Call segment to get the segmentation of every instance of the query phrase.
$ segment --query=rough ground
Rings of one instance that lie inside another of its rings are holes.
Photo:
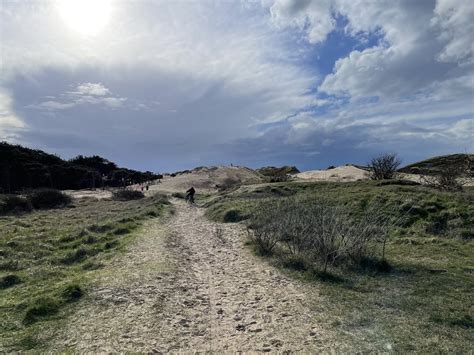
[[[56,345],[51,349],[57,351],[132,351],[147,352],[208,351],[212,352],[233,351],[327,351],[333,343],[330,336],[313,321],[309,307],[309,296],[313,302],[318,298],[317,291],[288,278],[252,255],[244,243],[246,237],[242,227],[234,225],[222,225],[211,222],[204,218],[202,209],[174,200],[176,212],[165,225],[154,222],[149,223],[138,240],[127,253],[110,265],[68,322],[68,327],[60,333]]]

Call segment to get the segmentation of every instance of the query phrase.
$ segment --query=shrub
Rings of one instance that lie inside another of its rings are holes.
[[[28,212],[32,210],[32,206],[30,202],[26,198],[14,195],[2,195],[0,198],[0,215],[10,214],[10,213],[14,214],[24,212]]]
[[[0,281],[0,289],[3,289],[11,287],[17,284],[21,283],[21,279],[16,275],[12,274],[11,275],[7,275],[1,278]]]
[[[34,208],[39,209],[44,209],[60,207],[65,206],[71,203],[71,198],[67,195],[59,190],[51,189],[41,189],[39,190],[34,190],[28,193],[27,197],[30,202]]]
[[[371,179],[375,180],[379,180],[392,179],[395,177],[397,170],[401,163],[401,161],[396,154],[383,154],[376,157],[372,158],[368,166],[370,173]]]
[[[328,266],[346,262],[358,264],[365,258],[374,256],[377,244],[381,247],[381,259],[385,259],[385,246],[389,230],[396,222],[391,212],[381,208],[378,203],[374,202],[367,205],[362,215],[356,219],[345,206],[331,204],[328,200],[321,200],[317,201],[291,197],[274,200],[266,200],[257,207],[248,224],[250,237],[262,254],[270,254],[277,245],[281,245],[287,253],[306,258],[322,265],[324,272]]]
[[[114,191],[113,194],[112,198],[115,200],[122,201],[136,200],[141,199],[145,197],[143,193],[144,192],[133,190],[117,190],[119,191]]]

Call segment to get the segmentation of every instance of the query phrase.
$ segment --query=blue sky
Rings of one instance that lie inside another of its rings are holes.
[[[172,171],[201,165],[238,164],[252,167],[289,164],[304,170],[346,163],[366,163],[373,155],[383,152],[398,152],[405,164],[435,155],[474,151],[474,59],[473,54],[474,2],[459,0],[278,0],[188,1],[173,0],[134,1],[102,0],[18,1],[2,0],[0,10],[1,75],[0,80],[0,139],[42,149],[69,158],[79,154],[99,154],[127,167],[157,171]]]

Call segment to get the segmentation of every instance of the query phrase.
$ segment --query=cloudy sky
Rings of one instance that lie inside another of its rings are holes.
[[[64,0],[52,1],[0,0],[0,139],[42,149],[69,159],[78,154],[99,154],[127,167],[157,171],[170,171],[202,165],[235,164],[251,166],[292,164],[304,170],[351,162],[364,163],[378,152],[398,152],[405,164],[434,155],[474,151],[474,2],[465,0],[183,0]]]

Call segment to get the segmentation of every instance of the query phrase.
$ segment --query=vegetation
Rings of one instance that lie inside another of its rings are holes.
[[[370,174],[371,179],[376,180],[381,180],[392,179],[395,177],[397,170],[401,163],[401,161],[396,154],[383,154],[376,157],[372,158],[368,166]]]
[[[69,305],[87,293],[89,283],[100,268],[125,247],[134,237],[134,233],[146,219],[162,215],[167,202],[164,197],[156,196],[138,200],[126,201],[83,199],[75,200],[71,208],[52,210],[37,210],[27,214],[1,217],[0,222],[1,237],[0,242],[0,342],[12,350],[24,350],[34,347],[37,352],[41,347],[41,342],[48,339],[39,339],[37,335],[39,331],[53,324],[50,320],[60,321],[70,310]]]
[[[449,167],[465,167],[467,163],[474,161],[474,154],[453,154],[451,155],[441,156],[435,157],[422,161],[411,164],[399,169],[399,172],[408,173],[413,173],[417,174],[421,172],[426,174],[431,175],[435,174],[441,170],[444,170]]]
[[[259,173],[265,176],[269,176],[280,175],[285,174],[283,175],[292,174],[296,174],[300,172],[295,166],[284,166],[282,167],[263,167],[256,170]]]
[[[353,344],[354,348],[363,349],[366,343],[379,344],[380,348],[400,352],[467,352],[471,349],[473,323],[471,309],[471,291],[474,286],[472,274],[474,267],[474,190],[466,188],[464,192],[447,192],[419,186],[384,184],[374,181],[348,183],[294,182],[265,185],[245,186],[208,201],[207,217],[219,221],[226,221],[229,210],[242,217],[250,228],[250,245],[262,255],[259,242],[255,240],[254,230],[265,231],[275,227],[270,226],[266,229],[254,224],[263,222],[267,218],[283,227],[274,228],[281,231],[293,228],[296,232],[289,234],[292,239],[280,234],[271,250],[262,257],[295,278],[318,284],[319,295],[314,305],[317,321],[334,330],[341,340]],[[362,221],[372,207],[377,206],[377,213],[394,217],[399,226],[390,225],[385,239],[382,235],[366,244],[368,253],[356,263],[349,257],[329,264],[325,273],[320,253],[306,253],[305,237],[318,240],[312,225],[308,233],[301,229],[306,224],[288,220],[282,222],[283,216],[296,220],[305,212],[341,221],[340,216]],[[275,210],[279,210],[279,221],[271,217]],[[385,243],[385,262],[381,259]],[[291,252],[299,248],[304,252]]]
[[[44,209],[60,207],[65,206],[71,203],[71,197],[62,192],[57,190],[51,189],[40,189],[38,190],[33,190],[27,194],[27,199],[35,209]]]
[[[113,192],[113,199],[116,200],[123,201],[136,200],[144,198],[145,196],[142,191],[130,190],[119,190]]]
[[[34,209],[46,209],[64,207],[71,203],[71,198],[63,192],[52,189],[39,189],[29,191],[25,196],[11,195],[0,195],[0,215],[17,214],[28,212],[30,212]]]
[[[80,156],[70,160],[66,161],[55,155],[48,154],[40,150],[35,150],[16,145],[12,145],[5,142],[0,142],[0,192],[6,193],[39,188],[70,189],[93,188],[106,186],[115,187],[128,185],[132,183],[140,183],[161,178],[162,176],[147,172],[141,172],[117,167],[117,165],[99,156],[86,157]]]
[[[288,254],[304,259],[316,266],[321,265],[322,271],[326,272],[329,265],[353,264],[359,265],[369,259],[375,259],[378,255],[383,262],[385,255],[385,247],[389,229],[395,227],[400,221],[395,217],[393,212],[388,214],[377,202],[364,206],[361,216],[353,216],[346,207],[335,204],[330,200],[323,198],[316,200],[299,197],[290,197],[278,199],[261,201],[250,218],[249,228],[249,234],[261,254],[271,254],[275,247],[280,247],[280,256]]]
[[[289,180],[289,174],[296,174],[300,172],[295,166],[284,166],[279,168],[275,167],[265,167],[255,170],[267,178],[265,179],[269,182],[285,182]]]
[[[0,195],[0,215],[12,214],[16,214],[31,211],[33,208],[30,201],[25,197],[14,195]]]

